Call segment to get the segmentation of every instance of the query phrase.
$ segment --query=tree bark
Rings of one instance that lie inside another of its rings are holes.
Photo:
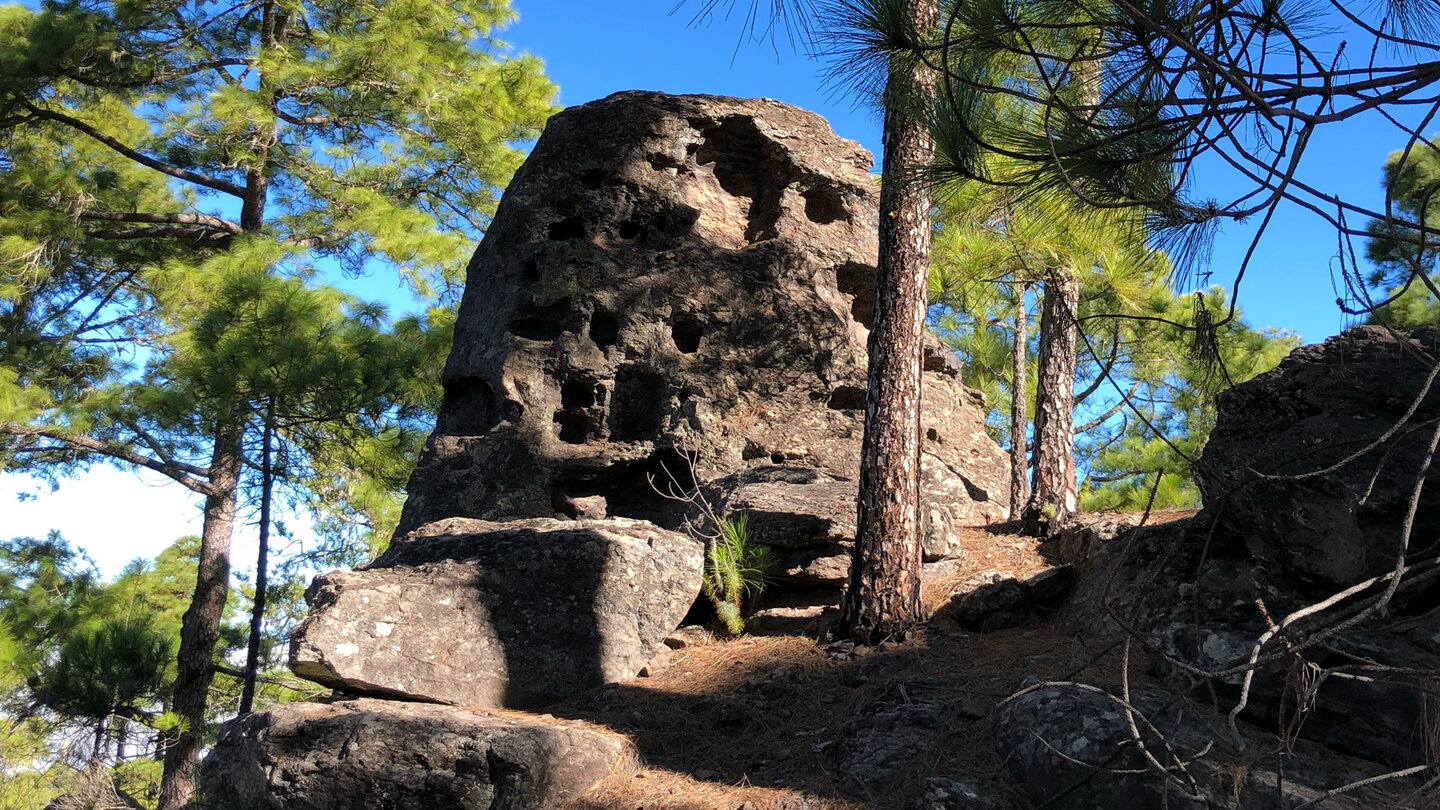
[[[924,618],[920,596],[919,471],[922,340],[927,303],[928,255],[931,237],[932,196],[925,184],[910,175],[930,162],[934,146],[923,118],[915,113],[931,103],[935,86],[935,75],[922,67],[913,69],[892,64],[886,87],[878,266],[873,325],[869,338],[869,364],[866,417],[860,469],[857,537],[839,628],[859,643],[871,644],[887,638],[902,638]],[[933,28],[939,15],[935,0],[909,0],[908,8],[922,31]]]
[[[182,619],[181,637],[177,658],[177,673],[171,708],[184,722],[184,728],[164,736],[164,766],[158,810],[181,810],[189,804],[195,792],[195,764],[204,739],[208,693],[213,673],[211,661],[220,632],[229,586],[229,555],[242,461],[243,426],[225,424],[216,428],[211,466],[211,492],[206,498],[196,586],[189,606]]]
[[[1011,407],[1010,424],[1011,447],[1010,452],[1011,491],[1009,505],[1012,519],[1019,517],[1029,500],[1027,408],[1028,315],[1026,300],[1029,284],[1022,279],[1017,284],[1013,334]]]
[[[263,433],[261,471],[262,481],[254,603],[252,610],[242,691],[238,711],[242,715],[252,712],[258,676],[261,639],[266,603],[266,590],[268,586],[268,544],[274,481],[274,473],[272,467],[272,455],[275,415],[275,402],[272,396],[267,403]]]
[[[1036,400],[1033,483],[1031,497],[1024,511],[1023,521],[1030,532],[1050,531],[1062,525],[1079,510],[1074,453],[1074,390],[1077,360],[1077,312],[1079,299],[1079,281],[1068,268],[1056,268],[1045,281],[1041,317]]]
[[[1049,269],[1045,282],[1040,326],[1039,373],[1036,396],[1035,454],[1031,497],[1022,517],[1025,530],[1032,533],[1049,533],[1062,526],[1078,511],[1074,434],[1075,385],[1078,360],[1077,336],[1078,332],[1079,281],[1073,267],[1057,266]],[[1091,52],[1076,61],[1073,68],[1080,103],[1091,109],[1074,111],[1088,124],[1093,124],[1101,100],[1103,69],[1103,31],[1097,30],[1091,44]]]

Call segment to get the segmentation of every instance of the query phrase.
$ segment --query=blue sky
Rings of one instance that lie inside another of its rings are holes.
[[[750,0],[737,0],[730,19],[717,18],[708,25],[691,24],[702,0],[688,0],[676,10],[675,0],[515,0],[521,21],[502,34],[511,44],[544,58],[549,75],[560,85],[562,104],[575,105],[627,89],[770,97],[817,112],[829,120],[838,134],[858,141],[877,154],[880,146],[880,120],[869,108],[857,107],[855,97],[835,92],[823,79],[823,66],[785,44],[741,42],[742,20]],[[1351,323],[1335,306],[1331,272],[1338,250],[1334,228],[1313,214],[1289,206],[1278,212],[1256,252],[1238,296],[1249,323],[1295,330],[1309,343],[1325,339]],[[1373,113],[1318,133],[1306,155],[1303,174],[1324,190],[1347,199],[1381,205],[1380,169],[1387,155],[1404,145],[1402,133]],[[1229,225],[1218,237],[1209,267],[1212,282],[1230,286],[1257,224]],[[1195,191],[1223,200],[1239,186],[1232,172],[1208,163],[1196,174]],[[1350,53],[1364,53],[1358,40],[1349,43]]]
[[[675,0],[515,0],[522,20],[501,35],[512,44],[544,58],[549,75],[561,86],[561,103],[574,106],[625,89],[770,97],[812,110],[827,118],[837,132],[878,152],[880,124],[874,112],[824,84],[822,66],[784,44],[740,42],[743,0],[732,19],[716,19],[709,25],[691,25],[699,0],[692,0],[673,13]],[[107,572],[115,571],[133,556],[152,556],[180,534],[198,532],[199,509],[188,491],[129,473],[102,468],[66,484],[54,494],[22,477],[0,476],[0,492],[39,492],[33,501],[0,500],[0,524],[6,536],[41,535],[55,527],[90,552]],[[1337,251],[1334,229],[1314,215],[1289,207],[1280,212],[1252,262],[1239,298],[1252,325],[1292,329],[1312,343],[1337,332],[1348,323],[1335,306],[1330,274]],[[1404,144],[1401,134],[1376,116],[1352,121],[1318,135],[1306,159],[1306,176],[1329,192],[1378,205],[1380,166],[1389,153]],[[1213,282],[1229,285],[1247,245],[1253,225],[1231,226],[1219,235],[1210,268]],[[1237,187],[1228,173],[1207,165],[1195,177],[1198,192],[1223,198]],[[389,280],[374,278],[362,295],[386,297]],[[243,529],[237,539],[237,564],[250,556],[241,538],[254,532]]]

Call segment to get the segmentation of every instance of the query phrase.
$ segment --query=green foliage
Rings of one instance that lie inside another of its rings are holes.
[[[1440,322],[1440,300],[1433,291],[1440,286],[1440,275],[1435,272],[1440,252],[1435,248],[1433,232],[1422,234],[1412,223],[1422,223],[1428,228],[1440,227],[1440,203],[1434,199],[1440,188],[1440,157],[1436,156],[1434,143],[1418,144],[1410,150],[1393,152],[1384,164],[1382,184],[1391,197],[1396,217],[1371,219],[1366,254],[1376,267],[1365,281],[1377,292],[1364,294],[1364,286],[1352,279],[1351,289],[1362,299],[1353,303],[1353,309],[1379,304],[1369,315],[1369,321],[1399,328],[1410,328]]]
[[[1241,313],[1218,330],[1219,367],[1198,359],[1194,348],[1195,294],[1178,295],[1171,291],[1171,268],[1165,256],[1135,239],[1133,223],[1120,216],[1107,228],[1104,215],[1072,219],[1067,208],[1054,209],[1020,198],[1005,189],[966,182],[942,203],[932,261],[930,326],[965,359],[966,383],[985,392],[988,404],[987,429],[996,440],[1008,444],[1014,340],[1012,327],[1018,283],[1038,279],[1046,267],[1072,267],[1081,282],[1081,339],[1077,381],[1077,465],[1081,473],[1081,506],[1087,510],[1144,508],[1157,470],[1166,471],[1156,498],[1157,507],[1197,507],[1199,499],[1186,457],[1196,458],[1214,422],[1213,397],[1221,389],[1274,367],[1299,341],[1290,333],[1249,328]],[[1032,320],[1026,352],[1029,377],[1027,412],[1033,416],[1038,339]],[[1224,312],[1229,305],[1222,290],[1212,287],[1202,295],[1207,312]],[[1033,292],[1027,311],[1038,310]],[[1140,413],[1121,402],[1123,393]]]
[[[741,635],[745,630],[745,608],[763,593],[773,565],[773,557],[769,548],[752,542],[750,537],[747,512],[738,516],[721,518],[718,523],[718,534],[707,546],[702,591],[712,602],[725,629],[732,635]]]

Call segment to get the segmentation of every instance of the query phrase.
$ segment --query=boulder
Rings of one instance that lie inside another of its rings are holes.
[[[1143,636],[1157,672],[1230,670],[1244,664],[1271,624],[1395,566],[1401,526],[1432,429],[1408,429],[1440,416],[1440,385],[1421,401],[1408,422],[1382,443],[1415,401],[1429,373],[1414,353],[1437,353],[1437,332],[1420,329],[1398,338],[1376,327],[1355,327],[1322,344],[1298,348],[1275,369],[1224,393],[1218,398],[1218,421],[1196,470],[1206,506],[1194,519],[1134,529],[1117,522],[1061,536],[1058,551],[1083,571],[1068,619],[1075,629],[1119,635],[1127,628]],[[1418,560],[1440,531],[1440,482],[1432,468],[1418,508],[1410,563],[1422,562],[1405,577],[1386,611],[1313,645],[1313,637],[1379,594],[1379,589],[1358,593],[1294,624],[1288,636],[1272,641],[1254,679],[1242,717],[1273,728],[1279,718],[1295,718],[1298,736],[1399,769],[1425,762],[1431,724],[1425,708],[1434,691],[1418,673],[1434,672],[1440,620],[1432,611],[1440,596],[1436,565]],[[1226,701],[1238,701],[1243,675],[1234,672],[1202,684]],[[1297,671],[1318,687],[1312,699],[1296,700]],[[1284,649],[1297,641],[1307,645],[1289,654]]]
[[[1372,764],[1339,756],[1303,742],[1278,757],[1282,770],[1277,775],[1274,747],[1250,742],[1251,755],[1234,752],[1218,716],[1168,693],[1148,688],[1131,689],[1130,704],[1139,711],[1134,724],[1144,749],[1170,770],[1163,775],[1150,764],[1136,743],[1125,706],[1115,697],[1070,686],[1046,686],[1017,695],[1004,703],[995,720],[996,750],[1032,804],[1058,810],[1186,810],[1221,807],[1243,810],[1271,810],[1308,806],[1328,791],[1384,772]],[[1376,787],[1361,787],[1327,800],[1323,806],[1349,810],[1398,806],[1398,797],[1415,786],[1382,782]]]
[[[921,794],[911,806],[912,810],[1018,810],[1019,805],[1009,797],[971,777],[932,777],[925,780]]]
[[[720,514],[746,513],[752,538],[777,550],[789,560],[802,560],[794,584],[816,584],[816,577],[804,568],[814,559],[839,556],[847,558],[854,544],[857,516],[858,482],[813,468],[791,465],[758,465],[710,482],[701,489],[707,503]],[[940,462],[931,456],[922,461],[922,481],[926,481],[921,519],[922,551],[926,562],[962,555],[959,528],[987,521],[989,516],[976,513],[964,505],[976,503],[967,492],[944,492],[945,487],[959,480],[935,471]],[[787,570],[781,581],[791,582],[791,573]],[[843,584],[846,575],[842,573],[836,584]]]
[[[1221,533],[1241,539],[1255,559],[1276,564],[1320,592],[1341,588],[1393,569],[1403,522],[1432,429],[1414,429],[1440,418],[1440,385],[1435,385],[1397,434],[1338,469],[1328,469],[1369,446],[1397,426],[1420,393],[1431,369],[1423,357],[1440,357],[1440,332],[1430,327],[1397,338],[1380,326],[1357,326],[1320,344],[1298,347],[1278,367],[1217,396],[1217,420],[1195,473],[1208,511]],[[1413,535],[1417,539],[1440,536],[1440,464],[1431,467],[1418,510]]]
[[[1254,645],[1274,622],[1317,601],[1306,581],[1298,580],[1288,568],[1250,557],[1242,541],[1222,538],[1198,517],[1111,537],[1096,536],[1080,555],[1086,560],[1065,618],[1071,630],[1119,637],[1129,629],[1142,635],[1157,672],[1179,674],[1183,666],[1216,672],[1247,663]],[[1334,667],[1367,667],[1363,678],[1325,677],[1313,700],[1305,701],[1298,735],[1342,752],[1402,769],[1426,761],[1426,684],[1410,672],[1434,671],[1440,652],[1440,615],[1433,614],[1437,585],[1433,578],[1401,587],[1392,616],[1363,623],[1302,652],[1311,673]],[[1281,716],[1294,717],[1298,709],[1292,672],[1298,661],[1286,656],[1268,659],[1258,670],[1242,717],[1271,728]],[[1211,689],[1231,706],[1239,699],[1242,675],[1237,673],[1203,683],[1196,695],[1208,698]],[[1297,624],[1296,640],[1320,626],[1314,621]],[[1366,662],[1399,670],[1369,669]]]
[[[936,613],[951,616],[961,628],[984,633],[1019,627],[1035,616],[1052,612],[1062,605],[1070,595],[1074,580],[1074,571],[1069,564],[1045,568],[1021,578],[1004,572],[990,571],[979,573],[960,582]]]
[[[283,703],[226,724],[202,768],[202,785],[209,805],[233,810],[396,810],[415,807],[441,807],[459,810],[548,810],[576,798],[618,768],[634,767],[639,757],[625,737],[587,724],[534,715],[522,717],[407,702],[363,699],[331,704]]]
[[[879,198],[867,151],[835,135],[820,117],[775,101],[626,91],[555,115],[505,194],[467,273],[437,424],[413,475],[397,536],[444,518],[630,517],[678,529],[685,506],[664,496],[762,464],[807,467],[834,485],[857,474],[865,402],[868,322],[873,310]],[[925,355],[923,477],[932,556],[954,537],[954,525],[986,522],[1006,516],[1008,469],[1005,455],[985,433],[982,396],[962,383],[955,355],[931,338]],[[852,485],[826,487],[841,506]]]
[[[704,547],[692,538],[635,519],[563,520],[544,518],[503,524],[459,519],[430,524],[400,540],[367,567],[318,577],[305,593],[311,612],[294,633],[289,664],[297,675],[352,694],[396,697],[477,706],[535,707],[600,684],[630,678],[658,652],[699,594]]]
[[[912,702],[884,703],[865,709],[852,718],[843,737],[835,748],[838,768],[857,782],[866,797],[874,799],[910,760],[928,752],[935,747],[944,723],[944,712],[938,703],[919,700]]]

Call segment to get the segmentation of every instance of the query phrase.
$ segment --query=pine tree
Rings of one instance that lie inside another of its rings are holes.
[[[503,1],[387,3],[382,6],[261,3],[257,6],[219,7],[168,1],[141,6],[56,2],[35,13],[15,6],[0,7],[0,123],[7,133],[2,159],[10,171],[0,195],[0,256],[12,281],[3,291],[7,349],[0,375],[0,430],[12,437],[2,448],[10,464],[36,469],[49,461],[73,470],[75,458],[103,457],[160,471],[206,498],[196,588],[181,633],[173,708],[184,720],[167,749],[163,809],[174,810],[189,802],[229,577],[229,547],[256,405],[222,375],[206,376],[181,362],[213,298],[234,279],[301,277],[318,264],[334,272],[365,273],[375,261],[395,268],[421,295],[446,294],[521,154],[513,144],[534,136],[550,110],[554,90],[532,56],[511,57],[492,35],[514,15]]]

